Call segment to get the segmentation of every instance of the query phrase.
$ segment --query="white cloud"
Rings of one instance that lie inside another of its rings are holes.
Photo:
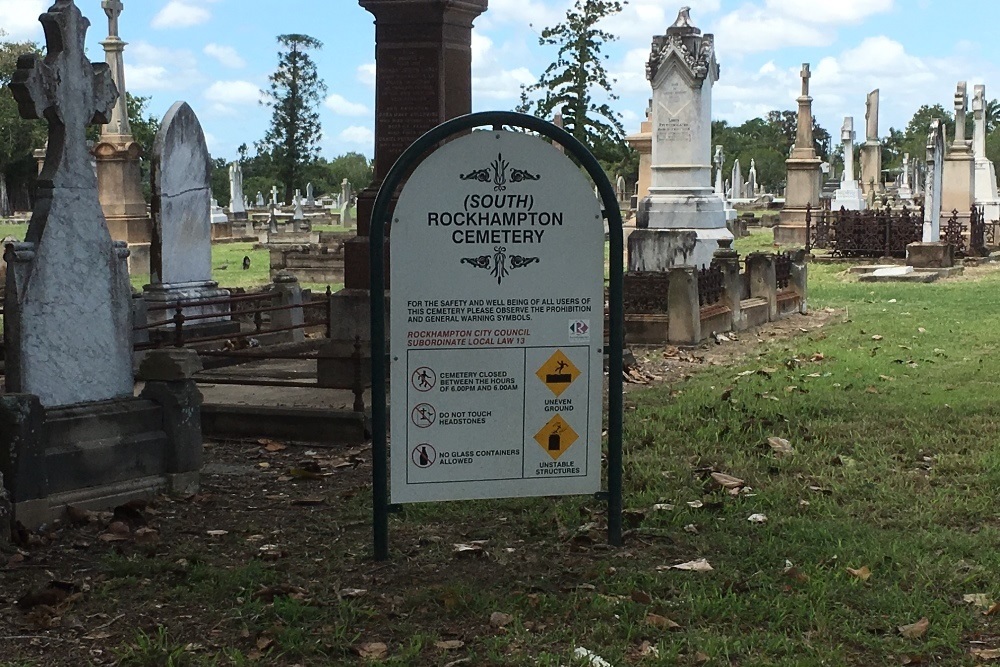
[[[673,0],[636,0],[624,6],[621,12],[606,19],[600,23],[600,27],[616,36],[625,44],[649,42],[653,35],[664,34],[666,30],[676,19],[680,3]],[[720,9],[720,0],[689,0],[683,4],[691,8],[691,18],[694,25],[704,29],[709,14],[716,12]]]
[[[15,41],[36,39],[42,34],[41,25],[38,20],[39,15],[46,10],[46,0],[0,0],[0,29],[6,34],[6,38]]]
[[[239,80],[233,81],[216,81],[205,90],[204,97],[211,102],[210,110],[214,115],[233,116],[239,114],[241,109],[258,106],[261,96],[259,87],[251,82]]]
[[[472,32],[472,84],[473,96],[477,99],[512,101],[519,99],[521,85],[526,86],[536,82],[537,78],[525,67],[503,67],[511,53],[518,50],[516,45],[505,45],[498,50],[504,55],[503,61],[498,58],[491,39],[477,31]]]
[[[165,6],[155,15],[151,23],[152,27],[158,29],[181,28],[189,27],[207,22],[211,19],[211,13],[203,6],[206,2],[211,3],[219,0],[202,0],[197,4],[192,0],[169,0]]]
[[[489,9],[476,20],[476,27],[489,29],[501,24],[510,23],[522,26],[527,22],[539,32],[544,27],[552,25],[565,17],[565,10],[572,5],[572,0],[543,1],[539,0],[490,0]]]
[[[338,136],[340,140],[346,143],[363,145],[368,146],[374,144],[374,133],[369,127],[361,126],[350,126],[341,131]]]
[[[815,47],[828,46],[834,42],[835,34],[828,26],[821,29],[807,24],[800,20],[771,12],[767,10],[747,5],[722,17],[718,22],[715,30],[717,50],[722,61],[726,56],[778,50],[788,47]]]
[[[767,10],[780,13],[804,22],[816,23],[826,25],[842,25],[858,23],[874,15],[891,11],[894,7],[894,0],[838,0],[834,2],[818,2],[814,0],[765,0]]]
[[[357,79],[363,83],[373,88],[375,87],[376,77],[376,65],[375,62],[363,64],[357,67]]]
[[[246,66],[246,62],[233,47],[219,45],[214,43],[209,43],[204,48],[204,53],[209,56],[215,59],[223,65],[233,69],[239,69]]]
[[[324,102],[324,106],[338,115],[349,116],[362,116],[367,115],[371,112],[366,105],[349,101],[341,95],[335,93],[329,95]]]
[[[136,94],[170,90],[181,90],[201,82],[202,77],[197,68],[197,59],[191,51],[159,47],[138,40],[127,47],[125,54],[125,73],[127,90]]]

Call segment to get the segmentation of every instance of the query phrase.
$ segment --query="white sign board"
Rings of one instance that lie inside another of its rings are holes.
[[[481,130],[451,141],[428,157],[411,175],[399,198],[391,226],[390,293],[390,407],[391,501],[395,503],[505,497],[595,493],[601,489],[601,450],[604,296],[604,227],[600,206],[583,171],[546,141],[524,133]]]

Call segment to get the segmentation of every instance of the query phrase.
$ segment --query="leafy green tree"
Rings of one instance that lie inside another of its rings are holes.
[[[309,36],[300,34],[285,34],[277,37],[280,48],[277,70],[269,77],[270,89],[262,92],[262,104],[272,109],[271,125],[262,141],[257,144],[257,152],[269,154],[275,173],[284,186],[286,200],[290,200],[296,188],[304,188],[303,175],[305,168],[319,157],[319,141],[322,136],[318,107],[327,90],[325,83],[319,77],[315,63],[308,51],[322,49],[322,42]]]
[[[10,192],[16,190],[27,190],[27,184],[33,181],[37,167],[32,155],[34,149],[43,147],[47,134],[45,123],[39,120],[25,120],[20,117],[16,103],[7,89],[15,70],[18,56],[31,53],[41,53],[36,43],[0,41],[0,216],[9,216],[12,211]],[[0,31],[0,40],[6,34]]]
[[[144,197],[148,203],[151,197],[150,164],[154,140],[160,126],[160,120],[146,111],[150,97],[134,96],[126,91],[126,107],[133,138],[141,146],[143,157],[141,168],[142,187]]]
[[[539,45],[558,47],[556,60],[547,67],[536,83],[521,89],[521,101],[516,110],[549,119],[556,113],[562,114],[565,130],[591,149],[597,158],[611,165],[630,162],[630,150],[624,141],[625,132],[620,120],[620,114],[612,110],[607,102],[599,103],[595,96],[602,95],[611,100],[619,99],[613,92],[614,80],[609,77],[604,65],[608,57],[601,52],[605,44],[618,38],[597,27],[601,21],[621,11],[624,0],[577,0],[567,12],[565,20],[551,27],[544,28],[539,39]]]
[[[211,187],[214,199],[216,199],[219,205],[224,207],[229,205],[230,201],[229,176],[228,172],[229,162],[224,158],[213,158],[212,162]]]

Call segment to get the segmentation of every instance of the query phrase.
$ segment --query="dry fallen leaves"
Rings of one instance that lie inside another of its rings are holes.
[[[904,637],[910,639],[914,639],[919,638],[925,634],[929,627],[929,620],[926,616],[916,622],[911,624],[900,626],[898,628],[899,633]]]
[[[435,642],[435,647],[444,650],[455,650],[464,647],[464,642],[460,640],[444,640]]]
[[[969,604],[988,610],[992,604],[987,595],[982,593],[978,593],[976,594],[967,594],[963,595],[963,601]]]
[[[513,621],[513,616],[509,614],[497,611],[495,611],[490,616],[489,622],[492,627],[502,628],[509,624]]]
[[[687,571],[706,572],[714,569],[706,559],[702,558],[674,565],[669,568],[678,570]]]
[[[659,614],[649,613],[645,618],[646,625],[647,624],[662,630],[671,630],[680,628],[681,626],[672,620]]]
[[[988,661],[996,660],[1000,659],[1000,649],[994,649],[973,649],[969,652],[979,660]]]
[[[867,581],[871,576],[871,572],[870,568],[866,566],[862,566],[862,567],[858,569],[850,568],[846,568],[847,572],[854,577],[862,581]]]
[[[756,513],[749,516],[747,520],[751,523],[760,524],[766,523],[768,521],[768,517],[762,513]]]
[[[729,489],[738,489],[744,486],[745,484],[744,480],[738,478],[727,474],[716,472],[712,472],[711,477],[715,483],[724,488]]]
[[[383,660],[388,654],[388,648],[386,644],[381,642],[371,642],[357,645],[354,649],[361,658],[369,660]]]
[[[783,455],[789,455],[794,454],[794,450],[788,440],[775,436],[773,436],[768,438],[767,442],[774,453],[780,456]]]

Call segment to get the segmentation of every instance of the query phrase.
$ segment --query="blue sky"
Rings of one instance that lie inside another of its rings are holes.
[[[799,89],[798,73],[803,62],[811,62],[814,114],[835,137],[845,115],[855,116],[855,128],[863,131],[866,93],[881,88],[880,133],[886,135],[890,126],[903,127],[921,103],[939,103],[951,109],[956,81],[987,85],[987,97],[1000,97],[1000,49],[990,27],[1000,24],[1000,2],[993,0],[687,0],[695,25],[714,34],[723,76],[714,88],[713,117],[736,124],[776,108],[793,110]],[[323,155],[333,157],[349,150],[373,154],[374,30],[372,17],[352,0],[125,0],[120,33],[129,44],[125,52],[127,88],[134,94],[151,97],[150,112],[161,117],[175,100],[187,100],[200,116],[214,156],[234,159],[238,145],[259,140],[266,130],[270,113],[256,101],[276,63],[276,35],[284,33],[306,33],[324,42],[324,49],[314,55],[330,93],[321,112]],[[551,48],[538,46],[537,33],[562,17],[573,0],[489,0],[490,9],[477,20],[473,43],[473,109],[510,109],[517,104],[520,84],[533,82],[555,55]],[[606,49],[620,99],[613,103],[629,132],[636,131],[650,91],[643,72],[651,38],[673,22],[681,3],[671,0],[631,0],[625,10],[603,26],[621,38]],[[49,0],[0,0],[0,26],[10,38],[42,40],[37,16],[49,6]],[[107,33],[107,20],[98,0],[76,0],[93,25],[86,40],[92,60],[104,58],[99,42]]]

